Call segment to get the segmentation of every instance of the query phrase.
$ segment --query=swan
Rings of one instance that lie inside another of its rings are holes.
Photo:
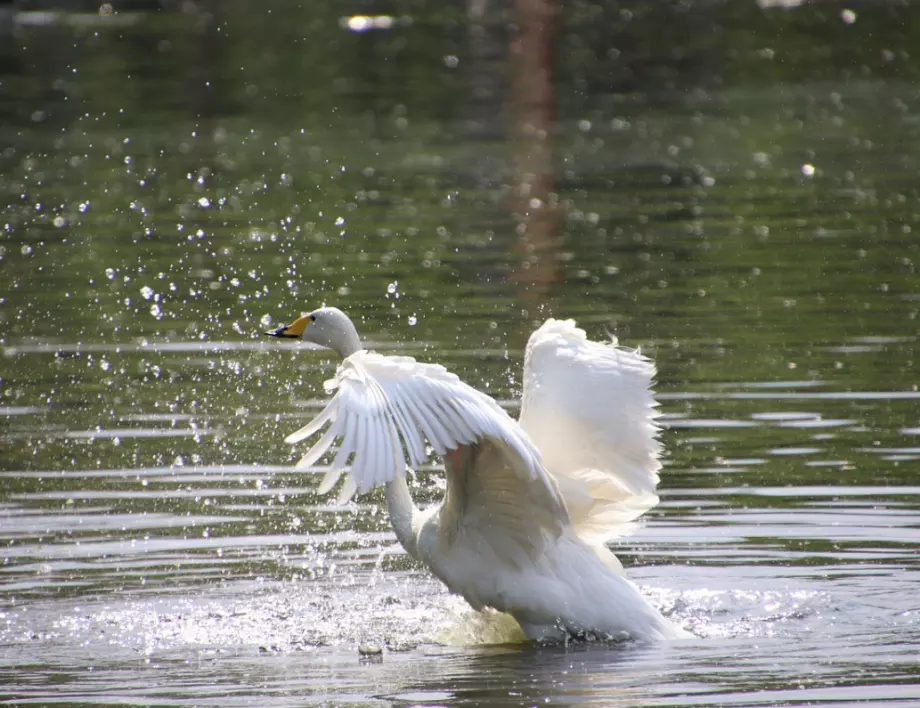
[[[323,385],[334,397],[315,419],[285,439],[295,445],[329,426],[294,469],[305,469],[317,463],[340,437],[341,443],[317,491],[324,495],[333,489],[351,459],[351,465],[338,497],[339,504],[383,484],[392,527],[402,547],[477,611],[487,607],[512,615],[530,639],[557,642],[571,635],[643,640],[674,639],[692,636],[665,618],[624,574],[620,561],[603,543],[658,501],[655,491],[660,467],[656,405],[651,389],[655,365],[636,351],[590,341],[574,321],[549,319],[531,335],[525,352],[523,405],[517,422],[488,395],[469,386],[443,367],[402,356],[386,356],[362,348],[356,328],[344,311],[325,306],[265,334],[276,337],[301,339],[334,351],[342,360],[334,378]],[[428,458],[427,442],[443,460],[448,484],[442,502],[420,511],[413,502],[406,481],[406,468],[416,469]]]

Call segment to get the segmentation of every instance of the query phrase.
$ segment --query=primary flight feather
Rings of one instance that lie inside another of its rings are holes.
[[[409,357],[386,356],[364,350],[351,320],[337,308],[321,308],[267,334],[302,339],[334,350],[343,360],[326,390],[335,395],[315,419],[286,439],[296,444],[327,428],[304,456],[297,468],[311,467],[341,441],[318,491],[328,493],[347,470],[338,502],[383,485],[394,530],[402,546],[477,610],[488,607],[511,614],[531,639],[559,639],[569,634],[658,639],[690,636],[661,615],[624,575],[619,562],[603,543],[655,503],[660,464],[655,402],[651,389],[655,365],[635,351],[590,341],[573,321],[548,320],[530,338],[525,355],[523,404],[519,422],[494,401],[439,365],[421,363]],[[416,469],[426,458],[426,443],[444,460],[448,488],[442,502],[421,511],[413,504],[406,481],[406,467]]]

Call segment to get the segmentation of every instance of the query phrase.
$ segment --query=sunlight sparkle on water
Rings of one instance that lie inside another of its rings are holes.
[[[386,15],[366,16],[368,15],[354,15],[349,17],[345,17],[340,20],[341,26],[350,31],[358,33],[374,30],[387,30],[393,28],[396,23],[396,19],[392,16]]]

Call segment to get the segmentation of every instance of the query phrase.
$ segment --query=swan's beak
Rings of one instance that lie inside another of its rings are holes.
[[[304,331],[311,321],[309,315],[304,315],[288,325],[282,326],[276,329],[263,332],[269,336],[281,338],[302,338]]]

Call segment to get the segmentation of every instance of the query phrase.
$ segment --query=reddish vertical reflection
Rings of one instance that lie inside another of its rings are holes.
[[[513,166],[511,208],[517,219],[517,234],[516,247],[521,265],[511,273],[511,279],[516,283],[531,297],[541,295],[559,278],[558,262],[555,255],[559,242],[559,210],[554,190],[553,133],[552,34],[557,11],[556,0],[513,0],[515,30],[511,40],[510,81],[510,141]]]

